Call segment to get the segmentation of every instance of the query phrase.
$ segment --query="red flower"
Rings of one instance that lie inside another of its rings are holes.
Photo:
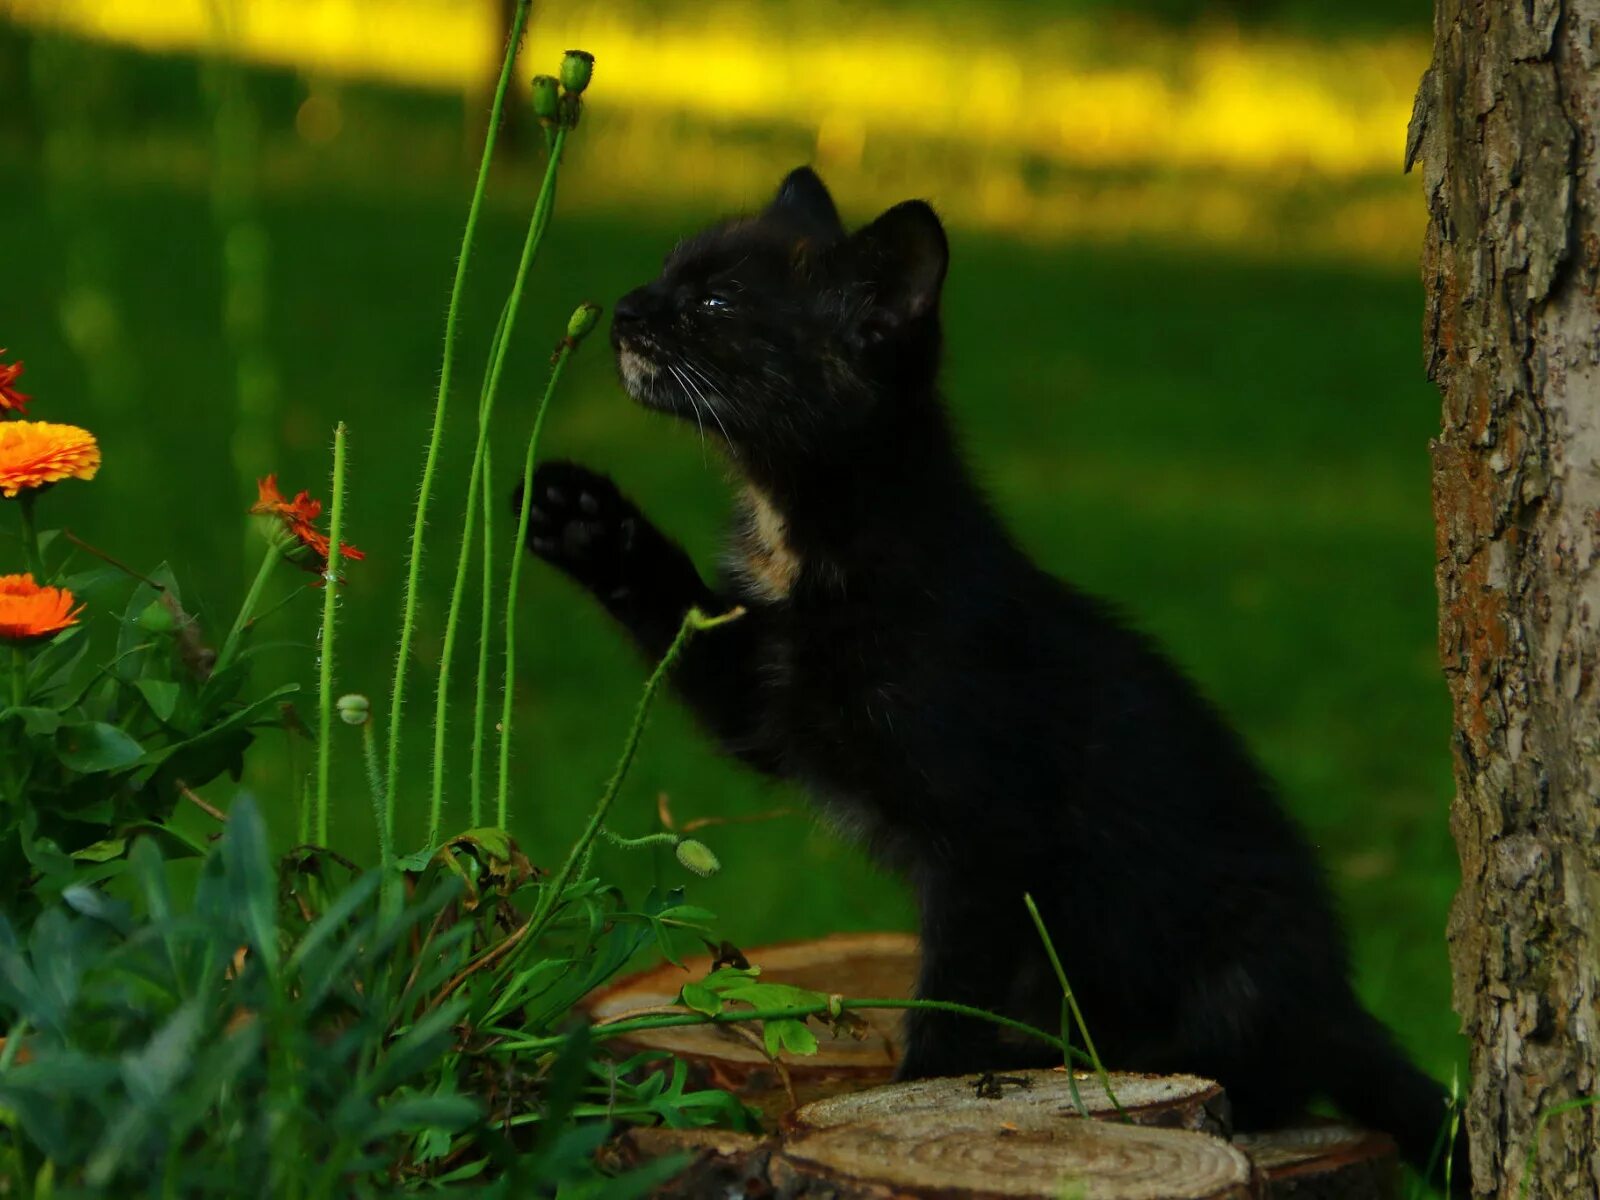
[[[20,360],[12,364],[0,363],[0,413],[13,410],[20,415],[26,415],[26,405],[32,397],[17,390],[14,385],[17,378],[23,373],[24,363]],[[0,356],[8,352],[0,346]]]
[[[278,487],[274,473],[258,481],[258,500],[249,510],[251,514],[275,518],[268,535],[278,542],[288,560],[315,574],[326,574],[331,547],[329,537],[314,527],[314,523],[321,513],[322,504],[302,489],[293,500],[285,500]],[[341,559],[362,560],[366,556],[358,549],[341,541],[340,548]]]

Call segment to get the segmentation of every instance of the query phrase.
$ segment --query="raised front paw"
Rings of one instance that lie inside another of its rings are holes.
[[[624,599],[633,581],[632,560],[644,519],[609,478],[572,462],[550,461],[535,468],[527,545],[534,554],[558,567],[605,600]],[[520,510],[521,490],[513,496],[513,505]]]

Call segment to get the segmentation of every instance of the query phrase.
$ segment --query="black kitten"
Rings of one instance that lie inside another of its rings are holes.
[[[1092,600],[1039,570],[1013,543],[966,472],[935,386],[941,341],[938,307],[949,251],[940,222],[926,203],[906,201],[849,235],[817,175],[797,169],[760,217],[726,223],[678,245],[657,280],[618,301],[611,334],[625,388],[643,405],[692,421],[721,445],[746,486],[726,579],[716,587],[604,477],[570,463],[544,463],[538,472],[529,547],[589,589],[650,656],[661,654],[692,604],[711,614],[744,604],[747,616],[691,643],[673,682],[704,725],[732,753],[762,771],[803,782],[820,805],[911,881],[920,901],[923,959],[918,995],[981,1006],[1053,1030],[1061,995],[1021,899],[1031,891],[1057,944],[1103,1059],[1117,1069],[1197,1072],[1225,1083],[1242,1127],[1286,1121],[1318,1092],[1397,1138],[1410,1162],[1424,1163],[1446,1116],[1444,1092],[1409,1063],[1349,989],[1344,941],[1316,860],[1236,734],[1163,655]],[[984,1023],[924,1010],[908,1015],[904,1078],[1046,1063],[1052,1055]]]

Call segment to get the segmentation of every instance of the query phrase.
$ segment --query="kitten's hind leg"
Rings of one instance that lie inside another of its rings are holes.
[[[663,656],[692,606],[713,617],[731,609],[735,602],[707,586],[684,549],[665,535],[604,475],[572,462],[553,461],[540,464],[533,478],[527,545],[532,553],[557,567],[590,593],[626,629],[646,658]],[[706,728],[732,752],[759,769],[774,770],[772,759],[760,743],[758,713],[760,614],[750,612],[734,623],[699,635],[689,643],[673,675],[672,684]],[[521,488],[512,497],[513,508],[520,512]]]

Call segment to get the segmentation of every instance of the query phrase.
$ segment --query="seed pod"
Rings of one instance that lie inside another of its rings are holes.
[[[675,849],[676,857],[682,866],[700,876],[708,877],[720,870],[720,862],[714,853],[703,843],[693,838],[679,841]]]
[[[565,89],[574,94],[581,94],[587,87],[592,77],[594,58],[592,54],[581,50],[567,50],[563,59],[560,70],[560,82]]]
[[[538,75],[532,79],[532,107],[541,124],[555,124],[559,115],[559,81],[554,77],[546,75]]]
[[[370,700],[363,694],[347,694],[338,698],[335,704],[341,719],[347,724],[354,726],[363,726],[370,720]]]

